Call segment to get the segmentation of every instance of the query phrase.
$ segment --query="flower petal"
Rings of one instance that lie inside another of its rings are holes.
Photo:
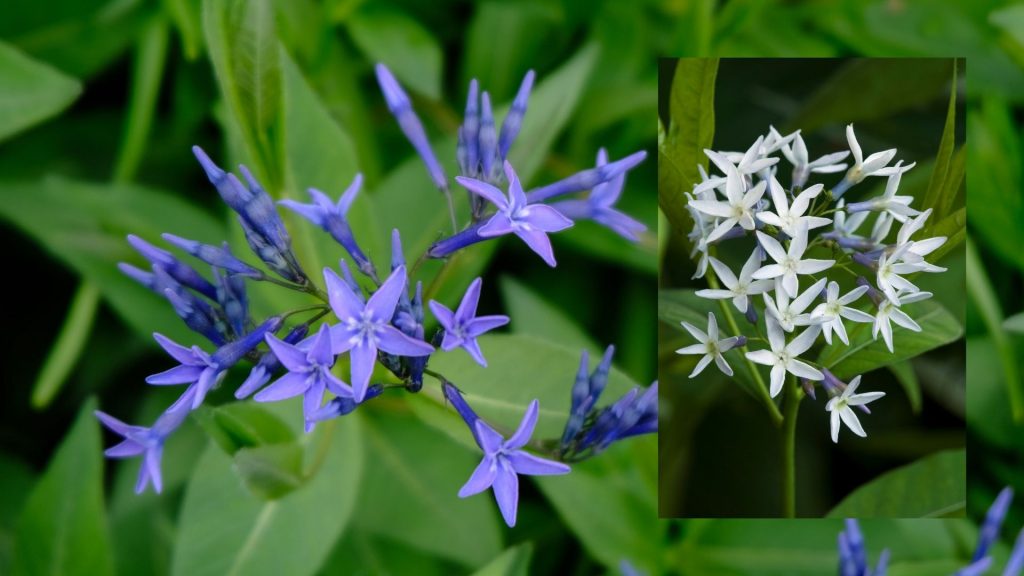
[[[407,286],[406,266],[398,266],[387,279],[368,300],[365,309],[375,319],[379,320],[390,321],[400,298],[405,291]]]
[[[309,365],[307,354],[294,345],[284,342],[272,334],[269,333],[264,336],[267,343],[274,355],[278,360],[287,370],[296,372],[308,370]],[[328,339],[328,345],[331,343]]]
[[[454,179],[461,185],[472,193],[480,196],[486,199],[498,207],[499,209],[504,210],[508,208],[508,202],[504,194],[501,190],[494,186],[485,182],[467,177],[458,176]]]
[[[478,234],[482,237],[493,237],[507,234],[513,231],[512,222],[506,213],[502,212],[497,212],[478,230]]]
[[[468,480],[459,490],[458,495],[462,499],[479,493],[491,487],[494,481],[497,471],[497,464],[494,457],[485,456],[475,469]]]
[[[551,267],[556,267],[556,262],[549,239],[543,231],[519,228],[513,231],[520,238]]]
[[[508,450],[517,450],[526,444],[532,435],[537,421],[539,410],[539,400],[533,399],[526,410],[519,426],[514,434],[504,443],[504,447]]]
[[[353,389],[354,399],[358,402],[362,402],[365,396],[373,370],[378,348],[371,342],[364,342],[353,347],[350,352],[351,366],[351,385]]]
[[[573,226],[573,221],[564,216],[552,207],[542,204],[532,204],[519,211],[517,215],[517,220],[527,223],[534,228],[547,232],[557,232],[569,228]]]
[[[284,375],[276,381],[265,388],[255,395],[254,398],[257,402],[273,402],[282,400],[302,394],[310,387],[311,376],[308,374],[291,372]]]
[[[378,340],[377,346],[383,351],[400,356],[406,356],[417,357],[429,355],[434,351],[433,347],[425,342],[413,338],[408,336],[392,326],[388,325],[383,325],[377,334]]]
[[[472,320],[465,326],[465,330],[468,337],[473,338],[477,337],[489,331],[505,325],[510,322],[510,317],[503,315],[490,315],[477,317]]]
[[[479,300],[482,284],[482,279],[478,276],[468,287],[459,305],[455,314],[457,320],[460,324],[464,324],[475,317]]]
[[[323,274],[331,308],[337,317],[343,321],[352,318],[358,318],[363,311],[364,307],[363,303],[342,278],[332,268],[324,268]]]
[[[499,458],[497,471],[492,486],[495,498],[506,524],[510,527],[514,527],[516,522],[518,498],[518,478],[510,463],[504,458]]]
[[[563,463],[538,457],[521,450],[517,450],[507,455],[510,463],[517,474],[534,475],[560,475],[569,473],[571,470],[569,466]]]

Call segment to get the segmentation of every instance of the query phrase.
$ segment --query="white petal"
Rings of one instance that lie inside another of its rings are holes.
[[[728,376],[733,376],[733,371],[729,365],[722,356],[721,354],[715,356],[715,361],[718,368],[722,372]]]
[[[772,351],[777,352],[784,350],[786,346],[784,333],[777,320],[771,317],[766,317],[767,335]]]
[[[729,268],[729,267],[714,257],[709,257],[709,262],[718,277],[730,290],[735,288],[738,282],[736,277]]]
[[[838,411],[832,410],[830,418],[831,432],[831,437],[833,442],[836,443],[838,442],[838,436],[840,425],[840,419]]]
[[[796,272],[803,275],[814,274],[824,271],[830,268],[835,264],[835,260],[811,259],[804,259],[796,263]]]
[[[757,237],[761,246],[770,257],[777,262],[782,262],[786,260],[787,255],[785,251],[777,240],[759,231],[757,233]]]
[[[852,432],[862,437],[866,437],[866,433],[862,427],[855,413],[847,406],[845,406],[838,410],[839,415],[842,420]]]
[[[853,406],[866,404],[886,396],[884,392],[870,392],[855,395],[850,397],[848,400],[848,404]]]
[[[774,365],[771,371],[770,380],[770,397],[774,398],[776,396],[781,392],[784,384],[786,370],[784,366],[780,365]]]
[[[712,355],[708,354],[700,359],[697,364],[695,368],[688,378],[693,378],[701,373],[704,369],[713,359]]]
[[[856,164],[861,166],[862,162],[862,151],[855,136],[852,124],[848,124],[846,132],[847,138],[851,153],[852,153]]]
[[[703,344],[706,344],[708,341],[708,336],[704,332],[692,325],[685,321],[681,321],[681,325],[697,340]]]
[[[751,361],[758,364],[772,366],[777,362],[778,358],[774,353],[768,350],[758,350],[745,353],[746,358]]]
[[[807,351],[814,343],[818,336],[821,330],[821,325],[811,325],[789,343],[786,348],[790,355],[795,357],[800,355]]]
[[[708,299],[720,299],[733,298],[734,296],[733,292],[727,290],[715,289],[702,289],[695,292],[697,296]]]
[[[707,344],[693,344],[676,350],[676,353],[682,355],[703,354],[707,354]]]

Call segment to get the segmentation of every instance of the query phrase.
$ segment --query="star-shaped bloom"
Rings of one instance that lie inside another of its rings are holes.
[[[335,396],[350,398],[354,396],[353,389],[330,372],[335,360],[332,348],[330,327],[325,323],[307,346],[303,347],[287,343],[270,334],[265,337],[270,348],[279,361],[289,372],[254,396],[256,402],[272,402],[282,400],[303,394],[303,408],[307,432],[313,428],[312,416],[321,406],[325,390],[330,390]]]
[[[889,176],[884,194],[878,197],[863,201],[849,204],[847,208],[848,212],[853,213],[865,211],[886,212],[898,221],[903,222],[909,217],[917,216],[920,212],[910,206],[915,197],[904,195],[896,195],[901,179],[902,172],[914,167],[914,163],[900,170],[901,161],[894,168],[898,170]]]
[[[872,154],[864,160],[861,148],[854,133],[853,124],[848,124],[846,132],[848,143],[855,162],[846,174],[845,179],[854,185],[864,180],[868,176],[890,176],[910,169],[914,164],[902,169],[898,165],[893,167],[886,167],[898,151],[894,148]]]
[[[806,145],[800,134],[796,133],[791,147],[787,144],[781,147],[782,153],[793,166],[792,178],[794,187],[803,185],[811,173],[834,173],[846,169],[847,165],[841,162],[849,155],[849,151],[843,151],[825,155],[810,162]]]
[[[917,241],[911,240],[911,236],[923,228],[925,222],[933,210],[929,208],[914,218],[906,220],[902,225],[897,235],[896,250],[909,243],[909,247],[902,253],[902,261],[909,264],[915,264],[920,266],[919,270],[925,272],[943,272],[947,269],[924,262],[924,258],[935,250],[944,245],[947,239],[946,237],[934,237]]]
[[[782,287],[791,298],[796,298],[799,288],[798,275],[816,274],[830,268],[835,262],[834,260],[804,259],[803,254],[806,249],[808,232],[806,227],[801,225],[790,241],[788,249],[784,249],[777,240],[759,231],[756,233],[760,245],[776,263],[764,266],[753,273],[753,278],[761,280],[766,279],[782,278]]]
[[[862,377],[858,375],[852,379],[840,395],[830,399],[826,405],[826,410],[830,412],[831,436],[834,443],[838,443],[838,435],[841,426],[839,422],[845,423],[850,430],[859,436],[866,438],[866,434],[851,406],[865,405],[884,396],[885,392],[872,392],[856,394],[856,390],[860,383]]]
[[[639,240],[638,234],[648,230],[645,225],[616,209],[615,205],[620,197],[624,186],[626,173],[622,172],[610,180],[600,183],[593,188],[587,199],[583,200],[568,200],[559,202],[551,205],[564,216],[573,220],[590,219],[608,228],[622,237],[635,242]],[[597,166],[601,167],[608,163],[607,151],[602,147],[597,154]]]
[[[842,297],[839,296],[840,288],[838,282],[832,281],[828,283],[826,302],[818,305],[811,313],[811,320],[821,324],[826,343],[831,344],[831,337],[833,330],[844,344],[849,345],[848,337],[842,319],[844,318],[856,322],[873,322],[874,317],[864,312],[848,306],[869,290],[869,286],[860,286],[852,290]]]
[[[725,264],[712,257],[707,258],[715,271],[718,278],[726,289],[703,289],[696,292],[697,296],[710,299],[722,299],[731,298],[736,309],[741,313],[746,313],[749,302],[749,296],[761,294],[773,288],[774,282],[770,280],[753,280],[752,275],[760,266],[761,261],[757,250],[755,250],[741,269],[738,279]]]
[[[901,304],[898,293],[903,292],[915,293],[919,291],[918,287],[901,276],[919,271],[922,267],[917,264],[909,264],[901,261],[903,256],[910,248],[909,244],[900,245],[890,254],[884,252],[879,256],[876,275],[877,286],[886,296],[892,302],[897,305]]]
[[[486,368],[487,364],[476,340],[478,336],[508,323],[510,317],[502,315],[477,316],[476,313],[482,285],[482,279],[477,277],[468,288],[455,312],[438,302],[431,300],[428,305],[444,329],[444,336],[440,348],[445,351],[450,351],[460,347],[464,348],[477,363]]]
[[[180,345],[157,332],[153,335],[160,346],[173,358],[178,361],[180,365],[160,373],[145,378],[147,383],[157,385],[166,385],[189,384],[190,386],[176,404],[188,401],[193,410],[202,404],[207,393],[222,380],[228,369],[240,360],[263,340],[266,334],[274,332],[280,328],[282,321],[280,317],[272,317],[240,339],[221,346],[212,356],[197,346],[190,348]]]
[[[535,427],[539,410],[538,400],[533,400],[528,407],[516,432],[508,440],[478,417],[473,423],[476,441],[484,453],[484,457],[458,494],[460,498],[465,498],[491,488],[506,524],[510,527],[515,527],[518,499],[518,475],[558,475],[570,473],[570,467],[562,463],[538,457],[521,449],[529,442]]]
[[[805,378],[809,380],[819,381],[824,378],[822,372],[797,358],[801,354],[807,351],[814,343],[821,331],[821,327],[817,325],[811,325],[789,343],[785,342],[785,334],[779,323],[770,315],[766,315],[767,334],[771,350],[759,350],[746,353],[746,357],[753,362],[764,365],[771,366],[770,379],[770,394],[773,398],[782,390],[786,371],[800,378]]]
[[[797,297],[792,302],[784,290],[776,289],[774,301],[766,292],[763,296],[768,314],[776,319],[785,332],[792,332],[798,326],[805,326],[818,323],[810,314],[805,312],[812,302],[820,296],[827,280],[823,277]]]
[[[886,299],[881,302],[875,315],[872,333],[873,339],[877,339],[880,332],[889,351],[893,353],[893,333],[890,321],[911,331],[920,332],[921,328],[911,317],[901,310],[900,306],[930,298],[933,294],[929,292],[916,292],[909,294],[897,293],[897,298],[900,304],[895,304],[892,300]]]
[[[709,363],[714,360],[719,369],[728,376],[732,376],[734,372],[722,356],[723,353],[738,346],[744,346],[746,339],[742,336],[736,336],[720,339],[717,321],[713,313],[709,311],[707,334],[684,320],[681,324],[699,343],[679,349],[675,352],[682,355],[699,354],[703,355],[689,377],[692,378],[700,374]]]
[[[190,412],[189,404],[194,391],[190,389],[185,395],[185,401],[180,400],[162,414],[150,428],[127,424],[101,411],[96,411],[95,415],[106,427],[124,438],[121,442],[105,451],[105,456],[113,458],[124,458],[143,455],[143,459],[135,489],[135,493],[141,493],[150,482],[155,492],[160,493],[162,488],[161,462],[163,447],[166,439],[184,420]]]
[[[455,179],[469,191],[486,199],[497,207],[497,212],[479,229],[478,234],[482,237],[493,237],[513,233],[520,238],[550,266],[554,267],[556,263],[547,233],[561,231],[572,226],[573,222],[552,207],[541,203],[529,204],[515,171],[509,162],[505,160],[504,169],[508,184],[508,198],[498,188],[484,181],[459,176]]]
[[[760,136],[743,154],[732,152],[723,153],[705,149],[705,154],[727,175],[726,163],[731,166],[735,161],[737,170],[743,175],[755,174],[777,163],[779,158],[765,157],[767,153],[763,146],[765,136]]]
[[[726,180],[725,189],[727,201],[711,200],[694,200],[689,203],[693,208],[708,215],[722,219],[707,237],[707,242],[713,242],[723,236],[738,224],[745,230],[751,230],[755,229],[754,210],[764,193],[767,184],[763,181],[745,191],[743,177],[732,163],[722,157],[723,165],[726,169]],[[706,150],[710,157],[718,153]]]
[[[364,401],[378,350],[399,356],[416,357],[430,355],[434,349],[427,343],[407,336],[390,324],[401,296],[406,289],[407,279],[405,265],[394,270],[388,278],[365,303],[341,277],[329,267],[323,270],[330,306],[340,322],[331,328],[332,353],[336,355],[350,350],[351,360],[351,383],[356,403]]]
[[[789,205],[787,193],[775,177],[771,175],[768,186],[773,202],[774,212],[764,211],[756,213],[756,217],[764,223],[779,228],[791,238],[795,237],[802,226],[809,230],[825,226],[833,222],[827,218],[804,215],[810,205],[810,201],[818,196],[823,190],[823,184],[817,184],[808,188],[797,195],[793,202],[792,206]]]

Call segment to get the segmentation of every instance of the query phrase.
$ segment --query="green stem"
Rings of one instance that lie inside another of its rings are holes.
[[[746,356],[747,345],[739,348],[747,365],[748,369],[755,381],[762,401],[768,411],[774,425],[779,426],[783,421],[782,415],[770,396],[768,387],[757,368]],[[730,300],[724,299],[718,301],[720,308],[733,335],[740,335],[741,333],[729,305]],[[710,289],[719,289],[719,284],[713,271],[709,266],[706,276]]]
[[[1011,411],[1014,421],[1018,423],[1024,422],[1024,392],[1018,369],[1017,358],[1012,340],[1003,329],[1002,324],[1004,317],[997,298],[985,271],[979,255],[971,237],[968,235],[966,242],[966,269],[968,295],[976,304],[1001,360],[1008,393]]]
[[[63,325],[44,363],[41,371],[33,387],[31,401],[33,408],[40,409],[48,406],[69,376],[86,344],[100,303],[100,292],[96,285],[88,281],[82,281],[74,295]]]
[[[797,417],[802,394],[794,376],[790,375],[787,379],[788,385],[785,390],[784,407],[784,422],[782,438],[783,500],[783,516],[787,518],[795,518],[796,504],[796,471],[795,454]]]

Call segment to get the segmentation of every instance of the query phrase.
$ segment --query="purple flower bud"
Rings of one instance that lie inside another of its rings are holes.
[[[482,178],[488,182],[495,181],[500,177],[499,167],[501,163],[497,156],[497,137],[489,94],[485,90],[481,96],[482,106],[481,122],[478,139]]]
[[[282,327],[283,319],[279,316],[272,316],[240,339],[220,347],[211,357],[212,361],[222,369],[226,369],[234,365],[260,344],[268,333],[275,333]]]
[[[147,272],[133,265],[122,262],[117,265],[120,271],[146,288],[162,295],[164,290],[168,287],[162,287],[157,285],[155,276],[152,272]]]
[[[473,433],[475,438],[477,438],[476,423],[480,418],[464,399],[460,390],[453,384],[447,381],[443,383],[443,394],[456,410]]]
[[[311,422],[318,422],[346,415],[352,412],[360,405],[380,395],[384,389],[381,384],[373,384],[367,388],[366,394],[364,398],[361,402],[357,402],[354,398],[342,397],[336,397],[327,403],[327,404],[310,415],[308,419]]]
[[[864,254],[859,252],[854,252],[852,256],[853,261],[874,271],[877,270],[878,266],[877,260],[870,257]]]
[[[179,285],[164,272],[162,268],[156,267],[154,271],[154,276],[158,285],[166,286],[163,294],[171,304],[176,313],[191,330],[205,337],[217,346],[225,344],[227,340],[226,334],[227,330],[226,324],[218,318],[214,310],[207,303]]]
[[[872,286],[870,282],[864,276],[859,276],[855,282],[857,286],[867,286],[868,288],[866,293],[875,305],[876,307],[880,306],[882,302],[886,301],[887,297],[883,293]]]
[[[831,191],[833,201],[838,201],[851,186],[851,182],[844,177]]]
[[[758,322],[759,317],[756,308],[752,305],[748,305],[747,310],[744,315],[749,323],[756,326]]]
[[[647,155],[646,151],[639,151],[624,158],[604,165],[582,171],[559,181],[533,190],[527,193],[527,199],[530,204],[541,202],[557,196],[588,190],[604,182],[611,180],[633,168],[643,161]]]
[[[506,116],[502,125],[498,145],[501,160],[504,161],[507,157],[508,153],[520,130],[527,108],[528,101],[535,76],[534,70],[529,70],[525,76],[509,111]]]
[[[1012,551],[1010,558],[1006,565],[1003,576],[1018,576],[1024,568],[1024,529],[1019,532]]]
[[[806,394],[813,399],[816,400],[816,391],[814,382],[806,379],[801,379],[800,382],[803,389]]]
[[[282,368],[282,364],[272,351],[265,352],[240,387],[236,391],[234,396],[238,399],[245,399],[264,386],[271,378],[274,373]],[[284,342],[294,345],[305,338],[308,332],[309,325],[304,323],[295,327],[283,338]]]
[[[212,266],[221,268],[228,272],[254,278],[260,278],[264,275],[257,269],[237,259],[231,252],[226,241],[222,247],[218,247],[183,238],[166,232],[162,237],[171,244]]]
[[[171,253],[156,247],[135,235],[130,234],[127,238],[129,243],[144,257],[154,265],[163,269],[176,281],[212,299],[216,299],[216,288],[192,268],[179,260]]]
[[[475,78],[470,81],[463,123],[460,129],[460,139],[464,142],[465,152],[465,165],[461,167],[462,175],[473,177],[478,175],[480,158],[479,151],[479,134],[480,128],[478,83]]]
[[[347,263],[343,258],[339,262],[339,267],[342,272],[342,277],[345,283],[360,302],[365,303],[365,300],[362,289],[354,277]]]
[[[436,187],[444,192],[448,189],[447,178],[442,167],[434,154],[422,124],[412,108],[410,100],[390,71],[384,64],[378,63],[375,68],[377,79],[388,107],[392,114],[398,122],[401,129],[423,161]]]
[[[245,331],[245,327],[249,320],[248,309],[248,302],[244,280],[243,276],[233,275],[225,275],[218,273],[215,267],[213,273],[217,287],[217,301],[223,311],[227,321],[236,336],[241,336]]]
[[[432,258],[443,258],[473,244],[490,239],[479,235],[479,231],[485,224],[485,222],[480,222],[466,228],[462,231],[434,243],[427,251],[427,255]]]
[[[978,561],[988,555],[988,551],[998,538],[1001,527],[1013,498],[1013,489],[1007,486],[999,494],[988,510],[980,530],[978,543],[972,558],[972,562]]]

